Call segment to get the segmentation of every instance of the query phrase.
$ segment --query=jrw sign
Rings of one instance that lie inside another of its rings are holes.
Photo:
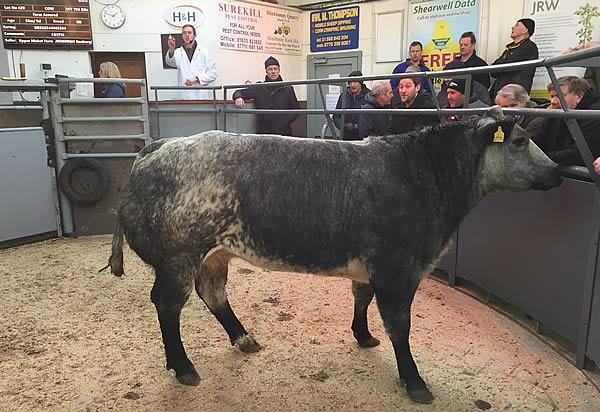
[[[579,43],[577,31],[581,28],[578,23],[580,17],[574,14],[577,9],[591,0],[525,0],[523,16],[534,20],[536,24],[535,32],[531,39],[537,44],[540,58],[544,58],[558,56]],[[535,97],[548,97],[547,84],[551,81],[545,68],[537,67],[534,79],[531,95]],[[558,67],[554,69],[558,77],[568,75],[583,76],[585,69],[573,67]],[[600,40],[600,28],[596,28],[593,34],[593,40]]]

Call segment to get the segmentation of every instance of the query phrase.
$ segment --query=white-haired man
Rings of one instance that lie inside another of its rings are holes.
[[[359,114],[359,136],[361,139],[369,136],[384,136],[390,133],[391,125],[391,116],[388,114]],[[388,81],[376,81],[373,85],[371,92],[368,93],[365,98],[366,103],[362,107],[362,109],[389,109],[391,100],[393,96],[392,88]]]

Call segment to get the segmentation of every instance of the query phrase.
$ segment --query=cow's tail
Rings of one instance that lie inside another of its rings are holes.
[[[105,270],[110,266],[112,273],[116,276],[120,277],[124,274],[123,251],[123,241],[124,233],[122,224],[117,217],[112,243],[112,253],[109,258],[108,265],[99,270],[101,271]]]

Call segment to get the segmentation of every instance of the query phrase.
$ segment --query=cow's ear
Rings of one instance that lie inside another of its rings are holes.
[[[498,122],[503,121],[507,119],[504,115],[500,106],[497,105],[490,107],[485,116],[481,117],[477,122],[477,127],[479,130],[483,130],[489,127],[494,125]]]
[[[505,119],[506,118],[502,111],[502,110],[501,106],[497,105],[493,105],[495,106],[490,107],[486,115],[494,119],[494,120],[501,121]]]
[[[502,143],[506,140],[508,140],[513,130],[515,122],[510,119],[506,118],[502,121],[496,121],[487,117],[487,121],[483,120],[483,119],[479,121],[478,127],[478,131],[482,137],[483,136],[485,141],[492,143]]]

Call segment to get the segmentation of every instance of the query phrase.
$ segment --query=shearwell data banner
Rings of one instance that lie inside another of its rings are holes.
[[[407,45],[414,41],[420,41],[423,45],[423,63],[433,71],[441,70],[460,53],[459,42],[462,32],[473,31],[478,38],[480,0],[430,0],[432,1],[411,2],[409,7],[408,20],[408,37]],[[441,85],[441,79],[434,79],[434,85],[437,91]]]

